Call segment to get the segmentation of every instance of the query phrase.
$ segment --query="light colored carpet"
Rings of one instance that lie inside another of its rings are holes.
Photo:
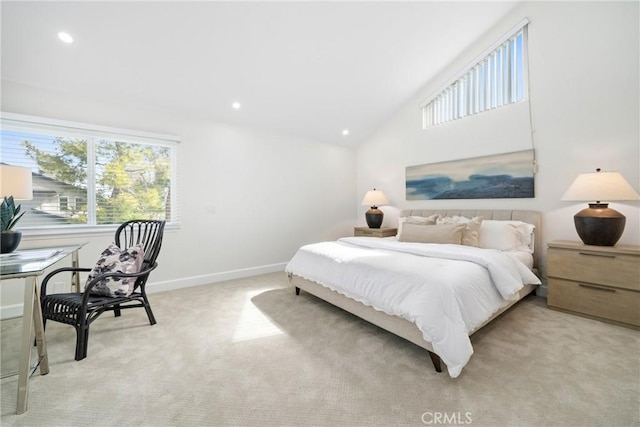
[[[472,337],[475,353],[460,377],[452,380],[447,373],[436,374],[426,351],[304,293],[296,297],[282,272],[243,279],[151,295],[150,300],[159,324],[150,326],[142,309],[123,311],[122,317],[102,316],[91,328],[87,358],[80,362],[73,361],[75,334],[72,327],[50,323],[47,330],[51,374],[31,377],[29,412],[15,416],[17,376],[1,380],[1,426],[277,426],[406,426],[437,425],[436,420],[481,426],[639,426],[640,332],[549,310],[541,298],[530,296]]]

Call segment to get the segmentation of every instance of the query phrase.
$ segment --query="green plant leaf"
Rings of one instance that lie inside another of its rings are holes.
[[[9,207],[9,213],[13,216],[15,213],[15,204],[13,196],[9,196],[7,199],[8,209]]]
[[[8,230],[8,226],[12,218],[12,216],[10,212],[9,205],[7,197],[5,197],[2,202],[0,206],[0,231]]]
[[[8,197],[5,197],[0,206],[0,231],[11,230],[16,224],[25,212],[21,212],[21,207],[19,204],[16,208],[14,200],[12,195]]]
[[[13,228],[19,220],[24,214],[26,212],[21,212],[21,213],[14,217],[10,222],[7,229],[8,230],[14,229]],[[17,212],[19,209],[16,211]]]

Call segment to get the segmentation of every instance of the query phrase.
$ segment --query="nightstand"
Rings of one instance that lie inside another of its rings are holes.
[[[358,237],[359,236],[378,237],[382,238],[383,237],[389,237],[397,235],[397,228],[382,228],[374,229],[367,227],[354,227],[354,236]]]
[[[566,241],[555,241],[548,244],[547,260],[548,292],[547,302],[550,308],[614,323],[640,330],[640,247],[633,245],[618,245],[613,247],[584,245],[580,242]]]

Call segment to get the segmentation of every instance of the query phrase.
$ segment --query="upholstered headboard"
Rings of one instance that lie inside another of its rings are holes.
[[[534,267],[539,269],[542,263],[541,256],[542,251],[541,230],[541,215],[539,211],[521,210],[465,210],[427,209],[417,209],[415,210],[403,210],[399,213],[401,217],[410,216],[430,216],[436,214],[443,216],[452,216],[456,215],[463,216],[470,218],[478,216],[488,220],[518,220],[535,225],[534,235],[535,239],[534,250]]]

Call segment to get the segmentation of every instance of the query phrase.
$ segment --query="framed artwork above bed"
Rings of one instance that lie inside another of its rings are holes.
[[[406,200],[447,199],[482,199],[505,198],[534,198],[534,149],[523,151],[443,162],[406,167]]]

